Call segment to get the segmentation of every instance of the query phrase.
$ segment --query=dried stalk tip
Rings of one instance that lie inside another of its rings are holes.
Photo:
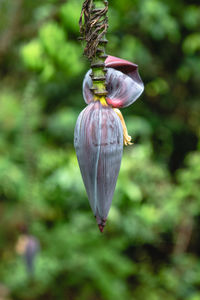
[[[104,2],[105,7],[96,9],[93,4],[93,0],[85,0],[83,4],[80,18],[79,22],[81,37],[81,39],[86,41],[86,46],[84,50],[84,54],[90,59],[91,59],[96,56],[97,49],[100,42],[107,42],[103,38],[107,31],[108,25],[108,19],[106,15],[108,10],[108,3],[109,2],[105,1]]]

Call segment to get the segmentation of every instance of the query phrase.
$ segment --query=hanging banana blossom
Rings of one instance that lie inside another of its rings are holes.
[[[95,0],[86,0],[84,3],[81,18],[84,13],[86,25],[85,25],[87,45],[85,49],[85,53],[91,60],[91,69],[86,74],[83,83],[83,96],[85,101],[88,105],[79,115],[75,128],[74,143],[79,165],[91,208],[93,212],[100,230],[102,233],[104,228],[111,204],[119,172],[123,151],[123,145],[131,145],[131,138],[128,134],[126,126],[122,115],[119,109],[130,105],[140,96],[143,91],[144,87],[138,72],[138,66],[125,60],[104,54],[106,41],[102,34],[107,27],[102,25],[106,19],[102,19],[103,14],[107,13],[107,1],[103,2],[106,7],[98,8],[95,7]],[[98,37],[98,28],[93,28],[93,24],[98,27],[99,19],[101,23],[99,26],[100,29]],[[91,34],[96,36],[91,39]],[[87,36],[88,30],[90,37]],[[97,18],[95,23],[95,17]]]
[[[121,59],[110,56],[106,59],[105,66],[108,68],[106,76],[106,84],[108,92],[105,103],[101,103],[101,101],[95,100],[91,90],[92,86],[91,70],[87,72],[83,84],[83,92],[84,100],[88,105],[80,114],[76,123],[74,143],[82,176],[86,189],[91,207],[96,218],[101,231],[103,231],[112,200],[120,167],[123,150],[123,143],[126,145],[131,143],[131,137],[128,135],[125,123],[119,109],[117,108],[129,106],[142,94],[144,88],[137,69],[137,65]]]

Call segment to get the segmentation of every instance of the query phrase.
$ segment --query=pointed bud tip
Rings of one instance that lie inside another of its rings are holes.
[[[99,229],[101,233],[103,233],[105,225],[101,224],[98,224]]]
[[[97,213],[96,218],[97,222],[100,232],[103,233],[105,225],[106,225],[106,219],[104,219],[100,218],[98,214]]]

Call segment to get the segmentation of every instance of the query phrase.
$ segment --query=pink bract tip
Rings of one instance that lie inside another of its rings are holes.
[[[122,66],[127,66],[128,68],[128,66],[132,68],[132,70],[134,70],[138,68],[138,65],[135,64],[129,61],[116,57],[108,55],[107,59],[106,57],[105,63],[106,67],[110,67],[115,68]]]

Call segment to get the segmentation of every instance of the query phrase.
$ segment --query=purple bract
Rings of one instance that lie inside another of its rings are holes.
[[[107,103],[113,107],[119,108],[122,107],[126,107],[130,105],[137,100],[144,90],[144,86],[142,81],[138,72],[138,67],[137,65],[122,59],[111,56],[108,56],[105,62],[105,65],[107,69],[106,80],[108,94],[106,100]],[[83,83],[83,95],[84,99],[87,104],[93,102],[93,94],[91,90],[92,84],[91,73],[90,69],[86,74]]]

